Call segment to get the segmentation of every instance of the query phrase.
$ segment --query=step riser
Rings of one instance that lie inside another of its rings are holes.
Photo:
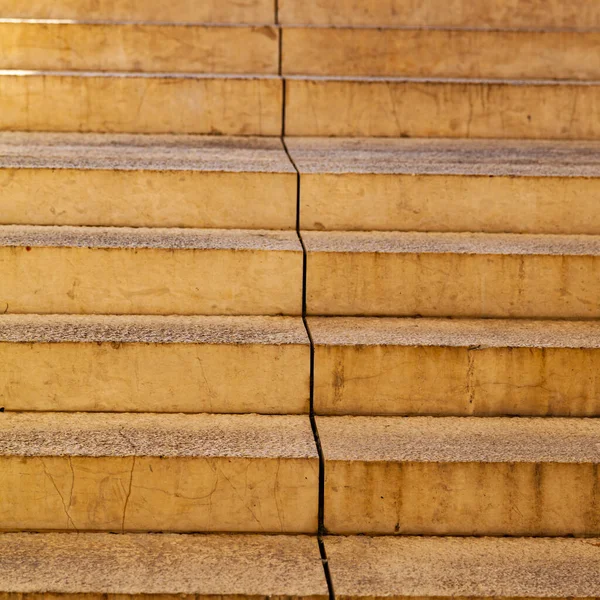
[[[483,82],[437,82],[413,80],[401,81],[351,81],[290,79],[286,81],[286,134],[292,136],[407,137],[561,139],[597,139],[600,135],[600,124],[589,116],[600,112],[600,86],[580,84],[559,85],[555,84],[515,84]]]
[[[4,73],[0,77],[0,103],[3,109],[0,119],[0,131],[29,131],[130,133],[181,133],[278,136],[281,131],[281,81],[274,79],[252,79],[230,78],[97,76],[45,75],[32,74],[18,75]]]
[[[315,412],[324,415],[356,415],[519,416],[561,416],[584,417],[600,416],[600,380],[596,375],[600,370],[600,351],[592,349],[558,348],[483,348],[426,346],[317,346],[315,350]]]
[[[307,413],[309,406],[309,348],[301,345],[137,344],[94,343],[0,343],[0,363],[4,364],[0,376],[0,389],[4,390],[0,404],[5,410],[24,411],[68,411],[224,413],[296,414]]]
[[[283,74],[329,76],[333,75],[373,77],[377,76],[524,79],[561,79],[592,80],[600,78],[600,37],[599,33],[559,32],[457,31],[424,29],[410,30],[390,30],[299,28],[288,28],[283,31]]]
[[[325,526],[329,533],[340,534],[362,533],[424,535],[517,535],[530,536],[597,535],[600,531],[600,469],[595,464],[517,463],[389,463],[337,462],[327,461],[325,467]]]
[[[311,252],[309,247],[307,274],[307,310],[310,315],[428,316],[436,317],[599,318],[600,313],[598,281],[599,257],[589,256],[436,254],[345,252]]]
[[[123,171],[67,169],[27,169],[0,169],[0,185],[3,191],[0,201],[0,224],[100,226],[276,229],[294,229],[296,220],[296,177],[290,174],[266,173],[229,173],[149,170]],[[39,198],[41,202],[32,202],[32,198]]]
[[[294,0],[279,0],[279,21],[285,24],[343,25],[386,27],[401,27],[406,26],[423,27],[540,28],[578,28],[587,29],[600,27],[600,7],[586,0],[572,0],[568,2],[553,2],[550,9],[546,0],[531,0],[524,2],[517,0],[487,0],[483,2],[473,2],[469,0],[437,0],[401,2],[394,0],[382,0],[366,5],[363,0],[313,0],[301,2]]]
[[[3,276],[0,302],[7,313],[72,314],[182,314],[301,315],[302,283],[302,253],[292,251],[218,250],[124,249],[32,247],[1,247],[0,252],[0,266]]]
[[[110,24],[54,24],[18,22],[0,22],[0,69],[112,71],[276,74],[278,70],[278,30],[274,28],[165,26]]]
[[[0,478],[11,492],[0,497],[0,530],[33,530],[156,531],[193,532],[211,531],[315,533],[317,528],[318,482],[318,465],[315,459],[184,458],[125,457],[121,458],[49,457],[0,457]]]
[[[237,0],[233,1],[209,0],[198,2],[187,0],[172,0],[166,3],[162,0],[32,0],[24,4],[21,0],[0,0],[0,14],[5,17],[44,19],[103,20],[120,20],[201,23],[274,23],[274,7],[271,0]]]
[[[596,199],[600,194],[600,181],[591,178],[559,177],[517,177],[457,175],[302,174],[302,196],[301,227],[308,230],[419,231],[511,233],[600,234],[600,219]]]

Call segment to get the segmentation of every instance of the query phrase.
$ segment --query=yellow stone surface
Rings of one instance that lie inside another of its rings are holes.
[[[301,225],[302,229],[327,230],[466,231],[479,232],[600,234],[600,216],[595,198],[600,194],[600,164],[595,160],[600,154],[600,145],[596,142],[502,140],[299,138],[290,137],[285,141],[301,174]]]
[[[0,305],[4,313],[150,314],[301,315],[302,289],[302,252],[295,232],[264,232],[258,231],[134,229],[5,227],[0,229],[7,237],[0,242],[0,271],[3,275],[0,290]]]
[[[599,425],[594,419],[548,419],[385,417],[317,417],[317,424],[325,458],[325,527],[331,534],[484,535],[538,536],[595,535],[600,534],[600,480]]]
[[[218,532],[293,533],[316,533],[318,497],[318,460],[308,417],[237,415],[153,415],[5,413],[0,423],[0,530],[46,530]]]
[[[96,73],[15,71],[0,71],[0,131],[30,131],[128,133],[169,133],[237,135],[279,135],[281,131],[282,82],[276,78],[268,76],[256,77],[202,75],[181,74],[167,75]]]
[[[600,245],[596,236],[577,236],[423,233],[382,233],[302,232],[307,251],[307,311],[310,316],[391,316],[533,318],[557,318],[586,319],[600,317],[599,293]]]
[[[329,415],[418,415],[493,416],[512,415],[594,417],[600,415],[600,329],[597,322],[574,322],[511,320],[482,320],[334,318],[309,318],[308,323],[315,344],[314,403],[316,414]]]
[[[163,72],[276,74],[278,70],[278,30],[269,26],[258,27],[238,26],[234,27],[190,25],[186,26],[119,23],[85,23],[71,21],[57,22],[10,20],[0,20],[0,69]]]
[[[62,134],[3,132],[0,136],[0,224],[223,228],[260,229],[296,229],[296,175],[279,139],[188,135]]]
[[[0,569],[4,570],[0,595],[3,600],[18,597],[22,599],[49,598],[107,599],[148,598],[171,600],[187,596],[203,600],[228,599],[301,599],[312,600],[329,598],[316,537],[277,535],[229,535],[126,534],[80,533],[76,535],[65,533],[8,533],[0,535]]]
[[[436,27],[479,28],[571,28],[590,29],[600,27],[600,6],[588,0],[553,1],[541,0],[457,0],[402,0],[380,0],[368,3],[363,0],[279,0],[279,18],[281,23],[290,24],[375,26],[373,27]]]
[[[600,34],[596,32],[550,31],[531,31],[439,30],[429,28],[413,29],[393,29],[297,28],[284,28],[282,62],[284,74],[301,75],[435,77],[519,79],[556,79],[595,80],[600,78]]]
[[[270,317],[138,317],[1,315],[0,323],[0,388],[3,392],[0,404],[5,410],[26,411],[74,411],[299,414],[309,412],[309,345],[303,324],[299,318]]]
[[[25,3],[20,0],[0,0],[0,14],[5,17],[41,19],[104,20],[119,20],[169,22],[204,23],[274,23],[275,19],[274,6],[271,0],[204,0],[200,2],[193,0],[172,0],[168,2],[161,0],[29,0]]]
[[[409,137],[560,139],[594,140],[600,136],[600,120],[589,117],[600,114],[600,86],[597,82],[589,83],[541,81],[532,82],[454,79],[311,79],[292,76],[286,80],[286,134],[292,136]]]

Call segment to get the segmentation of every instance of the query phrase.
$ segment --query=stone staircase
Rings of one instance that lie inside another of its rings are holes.
[[[587,599],[600,597],[600,154],[600,6],[588,0],[409,0],[56,0],[0,1],[0,600],[156,600],[325,599]]]

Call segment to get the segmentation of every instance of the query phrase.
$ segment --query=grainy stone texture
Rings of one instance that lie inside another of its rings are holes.
[[[290,414],[307,413],[309,406],[309,347],[305,328],[300,318],[274,317],[167,316],[1,315],[0,320],[0,387],[3,391],[0,404],[6,410],[146,412],[188,412]]]
[[[336,595],[341,598],[406,597],[434,598],[439,597],[500,598],[576,598],[597,597],[600,593],[600,541],[596,539],[525,539],[421,538],[357,537],[349,538],[325,537],[325,545]]]
[[[483,535],[538,536],[600,535],[600,424],[594,419],[419,418],[349,417],[317,417],[317,423],[325,459],[325,526],[331,534]]]
[[[58,594],[79,597],[107,594],[135,596],[146,595],[175,598],[185,594],[201,598],[209,596],[267,597],[282,596],[295,598],[328,597],[316,539],[302,536],[179,535],[165,534],[159,535],[127,534],[118,536],[105,534],[2,534],[0,538],[0,569],[2,573],[0,598],[10,594]]]
[[[467,415],[490,416],[514,415],[561,416],[600,416],[600,380],[597,375],[600,368],[600,329],[595,321],[559,321],[439,319],[339,318],[308,318],[309,327],[315,344],[314,404],[317,414],[360,415]]]

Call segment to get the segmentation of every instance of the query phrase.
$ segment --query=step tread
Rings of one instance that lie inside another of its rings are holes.
[[[330,75],[285,75],[284,79],[296,81],[311,82],[348,82],[369,84],[374,83],[384,84],[393,83],[404,83],[437,85],[458,84],[478,86],[478,85],[493,86],[550,86],[554,87],[569,86],[596,87],[600,85],[600,80],[589,80],[563,79],[559,80],[553,79],[523,79],[489,78],[479,77],[475,78],[459,77],[417,77],[395,76],[364,76]],[[1,74],[6,71],[0,71]]]
[[[35,456],[126,457],[137,456],[182,458],[189,457],[203,458],[216,457],[278,459],[289,458],[316,459],[317,453],[309,420],[306,416],[276,416],[207,414],[191,415],[174,414],[58,413],[6,413],[0,414],[0,456]]]
[[[426,346],[467,347],[475,349],[516,347],[523,348],[600,348],[600,321],[569,321],[490,319],[381,318],[359,317],[308,317],[308,323],[315,346]]]
[[[600,539],[580,539],[522,538],[518,539],[397,537],[328,537],[324,541],[334,587],[338,596],[349,598],[372,597],[473,597],[527,598],[594,597],[600,595]]]
[[[600,143],[593,141],[570,142],[560,141],[437,139],[408,139],[296,138],[291,137],[285,139],[291,155],[301,174],[407,174],[559,177],[600,177]]]
[[[150,73],[142,72],[98,71],[47,70],[34,70],[0,69],[0,77],[60,77],[83,78],[111,78],[134,79],[177,79],[204,80],[208,79],[229,80],[275,80],[280,81],[281,77],[277,75],[265,74],[234,74],[212,73],[187,73],[165,72],[154,72]]]
[[[305,536],[135,534],[33,534],[11,533],[0,535],[0,568],[3,574],[0,592],[31,594],[117,594],[121,595],[154,594],[171,597],[187,594],[197,596],[283,596],[287,597],[328,596],[316,538]]]
[[[342,232],[302,231],[301,235],[308,252],[353,253],[400,253],[518,255],[579,255],[596,256],[600,255],[600,236],[586,235],[471,233],[421,232]]]
[[[25,168],[108,170],[143,170],[176,171],[296,173],[286,154],[279,138],[265,137],[208,136],[192,135],[149,135],[66,133],[40,133],[0,132],[0,168]]]
[[[297,317],[229,316],[173,316],[117,315],[12,315],[0,315],[0,342],[23,343],[106,343],[209,344],[266,344],[273,345],[296,344],[308,345],[309,341],[302,320]]]
[[[222,249],[229,250],[288,251],[302,252],[296,231],[246,230],[159,228],[100,227],[6,225],[0,227],[0,247],[53,247],[134,249],[139,248],[153,249],[208,250]]]
[[[396,462],[501,463],[531,462],[558,463],[600,463],[600,421],[596,419],[531,418],[423,417],[317,417],[318,430],[326,461]]]

